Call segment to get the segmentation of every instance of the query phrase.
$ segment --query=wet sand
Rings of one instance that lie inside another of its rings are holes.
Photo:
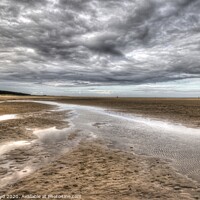
[[[57,155],[56,151],[61,150],[57,147],[53,147],[49,144],[49,148],[53,148],[51,153],[49,153],[47,148],[43,148],[43,146],[39,144],[40,140],[34,132],[37,132],[37,130],[45,130],[54,126],[55,131],[61,129],[67,128],[69,126],[67,121],[63,120],[68,116],[69,112],[61,112],[55,111],[56,106],[47,105],[43,104],[28,102],[2,102],[0,105],[0,113],[4,115],[1,115],[2,116],[8,115],[8,113],[15,113],[15,118],[8,118],[4,120],[0,121],[0,187],[5,186],[12,181],[16,181],[25,176],[31,173],[38,168],[42,166],[46,163],[52,159]],[[45,141],[45,138],[42,140]]]
[[[30,139],[30,135],[29,132],[32,132],[31,129],[42,129],[54,126],[58,128],[68,127],[68,122],[66,121],[65,120],[69,113],[70,112],[64,111],[56,111],[57,107],[53,105],[50,105],[33,102],[1,102],[0,105],[0,142],[2,142],[20,139]]]
[[[7,102],[2,102],[0,105],[0,115],[11,114],[18,114],[29,113],[33,113],[40,112],[44,110],[50,110],[52,108],[53,110],[53,107],[49,105],[35,103],[25,102],[11,102],[5,101]],[[1,97],[0,99],[1,101]]]
[[[98,141],[93,142],[86,142],[81,144],[76,148],[72,150],[47,166],[39,170],[33,174],[10,187],[5,188],[5,193],[11,195],[24,195],[24,196],[33,194],[42,195],[75,195],[78,199],[91,200],[101,200],[106,199],[115,200],[156,199],[182,199],[182,200],[198,198],[199,187],[191,181],[180,175],[175,173],[167,164],[162,162],[157,159],[144,157],[131,154],[127,154],[120,151],[109,149]]]
[[[121,112],[125,112],[129,113],[138,114],[148,117],[170,121],[173,123],[182,123],[188,126],[193,127],[200,127],[200,98],[107,98],[101,97],[103,98],[93,97],[66,97],[44,96],[29,96],[25,97],[15,96],[10,96],[12,95],[7,96],[3,95],[5,96],[0,96],[0,101],[3,100],[15,99],[18,100],[23,99],[27,99],[51,101],[55,101],[63,103],[71,104],[84,105],[104,107],[117,110]]]
[[[187,99],[165,98],[86,98],[88,97],[82,98],[63,98],[55,98],[55,101],[66,103],[70,103],[74,104],[83,105],[96,106],[105,107],[109,109],[114,109],[123,112],[143,115],[144,116],[159,119],[170,121],[173,123],[182,123],[185,125],[192,127],[200,127],[200,99],[193,99],[185,98]]]
[[[23,168],[27,162],[31,161],[33,165],[33,157],[36,165],[41,164],[36,172],[26,173],[30,176],[24,177],[18,182],[1,189],[0,195],[11,194],[15,194],[20,195],[27,194],[47,195],[52,194],[56,195],[60,194],[67,195],[81,195],[81,198],[87,200],[92,199],[96,200],[101,199],[177,199],[198,199],[200,196],[200,188],[198,183],[188,179],[184,176],[179,174],[167,163],[157,159],[122,151],[108,148],[106,141],[92,137],[85,138],[78,132],[73,132],[66,135],[66,143],[76,141],[81,137],[81,144],[72,145],[69,152],[59,153],[60,147],[55,151],[51,152],[55,144],[47,144],[48,148],[41,150],[41,148],[25,147],[12,151],[6,155],[6,160],[14,160],[14,168],[19,162],[18,168],[23,172]],[[21,104],[12,114],[16,114],[21,113],[22,118],[9,120],[1,122],[1,135],[5,135],[1,139],[2,142],[13,140],[22,140],[26,139],[30,140],[37,139],[36,135],[33,135],[33,129],[37,127],[42,128],[49,128],[55,126],[59,129],[66,128],[68,123],[62,119],[66,119],[66,112],[57,111],[52,114],[51,110],[52,106],[40,104],[45,108],[22,112],[23,105]],[[2,166],[0,169],[0,175],[4,175],[8,172]],[[99,129],[106,124],[98,123],[93,125]],[[11,103],[9,105],[10,109],[14,110]],[[5,163],[5,160],[0,160],[0,164]],[[15,107],[21,103],[17,103],[12,105]],[[10,112],[6,111],[1,114],[7,114]],[[24,171],[28,172],[28,169],[24,169]]]

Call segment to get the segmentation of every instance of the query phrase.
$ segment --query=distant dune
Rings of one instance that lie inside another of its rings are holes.
[[[17,92],[8,91],[4,91],[0,90],[0,95],[14,95],[23,96],[27,96],[28,95],[29,97],[30,94],[21,93]]]

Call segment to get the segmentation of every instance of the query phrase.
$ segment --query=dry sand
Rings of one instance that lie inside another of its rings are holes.
[[[166,163],[154,158],[130,154],[116,150],[112,150],[105,146],[105,141],[96,141],[90,142],[82,140],[81,144],[74,148],[69,152],[59,157],[55,158],[53,162],[44,166],[31,175],[24,178],[20,181],[4,188],[0,191],[0,195],[16,194],[17,195],[47,195],[52,194],[57,195],[61,194],[66,195],[79,195],[77,196],[70,196],[79,198],[86,200],[102,200],[107,199],[112,200],[157,199],[200,199],[200,185],[179,174]],[[178,122],[184,122],[188,120],[190,125],[199,126],[199,101],[195,100],[160,100],[155,103],[154,100],[112,99],[76,99],[56,98],[57,101],[89,105],[106,106],[109,108],[117,108],[126,112],[136,112],[148,115],[167,118],[170,116],[174,116]],[[24,119],[15,119],[1,122],[0,127],[1,142],[4,141],[32,138],[31,131],[26,131],[26,127],[39,128],[56,126],[63,127],[67,125],[62,120],[67,113],[58,112],[53,114],[47,110],[53,108],[46,105],[31,103],[27,103],[25,108],[24,103],[2,103],[0,107],[1,114],[9,114],[20,113]],[[27,150],[19,151],[14,152],[15,157],[27,157]],[[73,133],[67,139],[74,140],[79,134]],[[192,117],[187,117],[188,112]],[[3,173],[3,169],[0,169],[0,173]],[[170,112],[163,114],[167,110]]]

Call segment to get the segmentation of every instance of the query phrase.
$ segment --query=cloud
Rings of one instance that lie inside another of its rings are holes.
[[[66,87],[116,85],[121,85],[142,84],[185,79],[200,78],[200,60],[199,56],[200,46],[200,1],[196,0],[127,0],[121,1],[105,0],[1,0],[0,5],[0,15],[1,19],[0,28],[0,80],[4,82],[29,83],[58,87]]]

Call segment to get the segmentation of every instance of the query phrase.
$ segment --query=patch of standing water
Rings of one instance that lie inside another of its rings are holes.
[[[32,144],[31,143],[27,141],[18,141],[14,142],[8,142],[1,144],[0,145],[0,156],[4,154],[9,152],[10,151],[15,149],[21,147],[28,145]]]
[[[60,130],[55,127],[50,127],[52,128],[42,129],[41,129],[33,131],[33,134],[37,136],[39,141],[40,141],[45,144],[49,144],[61,142],[65,140],[66,140],[67,135],[68,135],[70,130],[69,128],[65,128]]]
[[[0,121],[10,120],[11,119],[15,119],[17,116],[14,114],[9,114],[5,115],[0,115]]]

